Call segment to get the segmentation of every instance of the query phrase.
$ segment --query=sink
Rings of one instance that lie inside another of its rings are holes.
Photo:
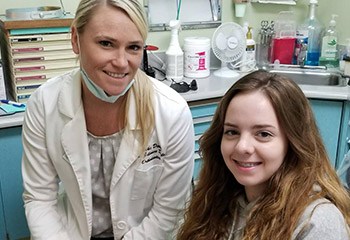
[[[287,77],[293,80],[298,84],[302,85],[306,85],[329,86],[347,86],[348,79],[343,76],[340,72],[333,71],[329,71],[322,69],[314,69],[292,68],[284,69],[280,68],[274,68],[266,70],[271,73],[276,73]]]

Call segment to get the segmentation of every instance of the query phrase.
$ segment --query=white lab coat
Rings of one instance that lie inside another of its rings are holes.
[[[81,83],[79,69],[55,78],[42,85],[31,97],[27,103],[27,109],[23,126],[23,146],[24,150],[22,166],[24,193],[25,211],[32,239],[39,240],[89,240],[91,235],[92,211],[91,179],[87,133],[81,97]],[[168,239],[181,215],[190,191],[190,182],[193,171],[194,135],[192,117],[186,102],[181,96],[164,84],[152,79],[155,90],[155,127],[146,152],[145,156],[138,156],[140,130],[135,125],[135,103],[132,97],[129,114],[130,128],[125,130],[115,164],[111,184],[110,198],[113,228],[115,239],[136,240],[148,239],[157,240]]]

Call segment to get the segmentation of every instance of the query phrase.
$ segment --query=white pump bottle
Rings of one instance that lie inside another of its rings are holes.
[[[181,25],[179,20],[171,20],[169,24],[169,25],[171,29],[171,39],[170,44],[166,52],[166,78],[168,79],[172,79],[176,82],[180,82],[183,78],[184,64],[183,56],[184,54],[179,44],[178,36],[178,32]]]

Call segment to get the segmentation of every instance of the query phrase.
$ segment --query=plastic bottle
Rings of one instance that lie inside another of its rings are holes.
[[[319,64],[319,59],[321,51],[321,39],[322,35],[323,27],[316,17],[316,8],[319,0],[310,0],[309,5],[309,14],[308,18],[297,30],[297,39],[303,39],[303,42],[307,43],[307,50],[306,54],[305,65],[309,65],[316,66]]]
[[[331,20],[330,20],[328,28],[325,33],[322,39],[321,57],[320,57],[319,61],[319,65],[322,65],[330,67],[337,67],[339,66],[338,53],[338,41],[336,28],[336,24],[335,17],[337,17],[337,15],[333,14]]]
[[[252,28],[250,27],[248,27],[248,31],[246,35],[246,50],[243,56],[242,61],[242,66],[240,70],[244,72],[253,70],[255,68],[256,64],[255,51],[256,47],[256,43],[253,38],[252,33]]]
[[[179,20],[171,20],[169,24],[169,25],[171,29],[171,40],[168,48],[166,52],[166,78],[168,79],[172,79],[177,82],[182,80],[183,78],[183,72],[184,66],[183,61],[184,63],[183,56],[184,54],[180,46],[178,38],[178,32],[181,25]]]

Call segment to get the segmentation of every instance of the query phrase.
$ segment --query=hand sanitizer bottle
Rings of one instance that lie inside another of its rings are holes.
[[[330,20],[328,28],[324,35],[322,39],[322,43],[321,56],[319,60],[319,65],[321,65],[329,67],[337,67],[339,66],[338,53],[338,48],[337,50],[338,44],[337,33],[336,28],[336,24],[335,17],[337,17],[337,15],[333,14],[331,20]]]

